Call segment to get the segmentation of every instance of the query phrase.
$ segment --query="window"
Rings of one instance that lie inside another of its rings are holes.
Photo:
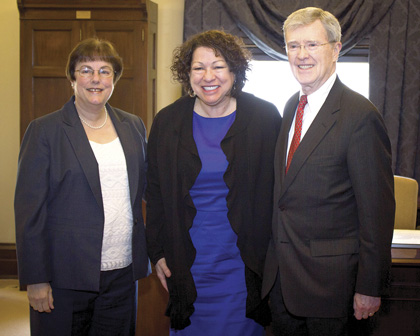
[[[300,86],[294,77],[287,61],[263,61],[253,60],[251,63],[251,69],[247,74],[248,80],[243,90],[263,99],[271,102],[277,107],[282,115],[284,106],[289,98],[300,89]],[[340,79],[344,84],[368,98],[369,96],[369,66],[368,62],[337,62],[337,73]]]

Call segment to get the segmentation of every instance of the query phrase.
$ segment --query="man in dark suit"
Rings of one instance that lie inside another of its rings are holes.
[[[390,144],[382,118],[373,104],[341,83],[336,74],[336,64],[341,48],[341,28],[336,18],[331,14],[318,8],[304,8],[291,14],[285,22],[284,30],[289,62],[294,75],[301,85],[301,91],[292,96],[285,107],[283,122],[276,147],[274,201],[272,238],[268,252],[264,276],[263,295],[270,293],[274,335],[348,335],[352,314],[357,320],[366,319],[378,311],[387,282],[391,259],[390,252],[393,230],[395,206],[393,194],[393,175],[391,167]]]

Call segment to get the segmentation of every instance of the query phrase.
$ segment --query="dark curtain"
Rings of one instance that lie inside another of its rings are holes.
[[[395,0],[314,0],[310,1],[306,0],[185,0],[184,25],[184,40],[192,35],[205,30],[214,29],[221,29],[244,38],[245,42],[249,40],[267,55],[274,59],[287,59],[284,48],[284,40],[282,26],[288,15],[297,9],[309,6],[316,6],[328,10],[338,18],[342,27],[343,54],[350,50],[355,44],[367,36],[385,15],[389,8]]]
[[[352,48],[362,39],[368,35],[381,20],[387,12],[394,0],[371,0],[367,1],[363,0],[314,0],[310,1],[306,0],[220,0],[226,10],[237,24],[256,45],[266,53],[275,59],[287,59],[284,48],[284,38],[282,28],[284,22],[288,15],[297,9],[310,6],[319,7],[329,11],[336,16],[340,23],[342,28],[342,39],[343,45],[342,54],[344,54]]]
[[[289,14],[297,9],[309,6],[320,7],[329,11],[336,16],[340,22],[342,29],[343,54],[350,50],[358,42],[367,36],[385,15],[395,0],[314,0],[310,1],[306,0],[185,0],[184,27],[184,39],[204,30],[213,29],[223,29],[229,33],[248,38],[262,51],[274,59],[287,59],[284,47],[283,24]]]
[[[420,184],[420,110],[419,106],[420,94],[420,0],[397,0],[391,10],[380,24],[375,28],[370,37],[370,98],[383,114],[392,145],[393,159],[393,167],[395,174],[415,178]]]
[[[219,0],[185,0],[184,13],[184,40],[188,39],[191,36],[200,32],[212,29],[221,29],[236,36],[245,37],[245,34],[241,31],[236,23],[229,15]]]

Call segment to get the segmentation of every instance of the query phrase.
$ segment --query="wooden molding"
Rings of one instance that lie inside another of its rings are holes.
[[[146,5],[146,0],[122,0],[117,1],[113,0],[99,0],[101,1],[93,0],[59,0],[61,1],[53,0],[17,0],[17,5],[19,10],[28,9],[57,9],[76,8],[74,7],[83,8],[93,9],[104,8],[118,8],[122,9],[127,8],[144,8]]]
[[[17,267],[16,246],[15,244],[0,243],[0,278],[7,279],[17,279],[18,277]]]

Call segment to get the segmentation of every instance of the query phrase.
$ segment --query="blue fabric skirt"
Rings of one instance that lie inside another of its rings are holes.
[[[197,288],[197,299],[194,305],[195,311],[191,318],[191,325],[185,329],[172,335],[205,336],[264,336],[264,328],[251,319],[245,317],[245,310],[247,293],[245,283],[245,275],[244,264],[236,245],[237,237],[233,231],[227,219],[227,211],[213,212],[199,211],[197,215],[190,233],[197,250],[197,255],[191,271]]]

